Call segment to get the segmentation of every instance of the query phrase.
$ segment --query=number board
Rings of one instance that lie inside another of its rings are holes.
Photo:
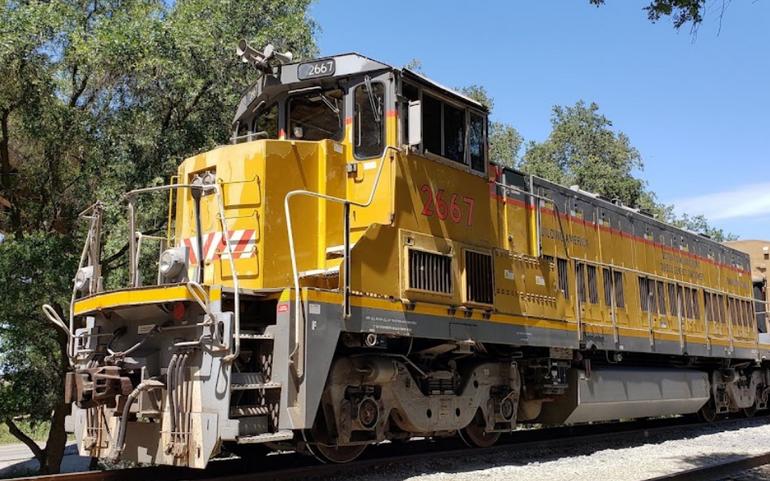
[[[300,64],[298,67],[298,79],[302,80],[325,77],[334,75],[335,71],[335,63],[334,59],[323,60]]]

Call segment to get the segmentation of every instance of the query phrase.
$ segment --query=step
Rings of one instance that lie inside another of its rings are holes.
[[[274,433],[267,433],[249,436],[238,436],[236,440],[238,444],[256,444],[270,442],[284,441],[293,439],[294,435],[291,430],[284,430]]]
[[[282,385],[279,383],[266,381],[262,372],[235,372],[231,374],[231,382],[230,387],[231,391],[254,390],[279,389]]]
[[[245,417],[264,416],[269,415],[269,406],[261,405],[241,405],[239,406],[231,406],[229,410],[229,414],[231,418],[241,417]]]
[[[344,245],[339,245],[335,246],[329,247],[326,250],[326,260],[342,258],[344,257],[345,248]]]
[[[281,384],[276,382],[267,382],[263,383],[232,383],[229,388],[233,391],[256,390],[261,390],[280,389]]]
[[[318,269],[299,272],[299,276],[302,278],[307,277],[314,277],[318,276],[329,277],[334,277],[339,275],[340,270],[340,266],[335,266],[328,269]]]

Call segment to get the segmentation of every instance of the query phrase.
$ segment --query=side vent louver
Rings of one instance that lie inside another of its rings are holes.
[[[451,294],[452,290],[452,278],[451,257],[439,254],[431,253],[413,249],[409,249],[409,288],[444,294]]]
[[[466,291],[466,295],[467,301],[482,304],[493,304],[493,270],[492,257],[489,255],[471,251],[465,251]]]

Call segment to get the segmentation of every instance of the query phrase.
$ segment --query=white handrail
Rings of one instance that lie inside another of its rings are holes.
[[[387,146],[380,160],[380,164],[378,168],[368,200],[364,203],[355,202],[345,199],[305,190],[295,190],[287,193],[284,200],[284,206],[286,221],[295,293],[294,319],[295,329],[295,340],[293,348],[289,356],[289,360],[296,354],[301,342],[301,336],[303,333],[300,327],[300,290],[299,273],[297,265],[289,201],[292,197],[299,196],[306,196],[318,198],[332,202],[339,203],[348,206],[355,206],[365,208],[371,205],[373,201],[378,187],[388,151],[393,150],[400,154],[400,149],[391,146]],[[343,254],[343,262],[347,263],[349,255],[349,246],[346,244]],[[298,376],[302,376],[303,366],[299,366],[297,369]],[[349,238],[346,231],[345,240]],[[344,282],[349,283],[349,279],[346,278]],[[346,208],[346,218],[348,212]]]
[[[216,192],[220,220],[222,227],[222,232],[225,243],[226,251],[231,269],[233,282],[234,300],[233,298],[234,306],[233,310],[234,314],[234,330],[233,335],[234,351],[223,358],[223,362],[230,362],[236,359],[240,353],[240,316],[239,281],[233,257],[233,253],[228,230],[224,209],[224,204],[221,186],[218,183],[213,186]],[[198,262],[202,262],[201,258]]]

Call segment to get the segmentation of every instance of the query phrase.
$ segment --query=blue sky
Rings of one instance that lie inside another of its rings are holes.
[[[668,19],[652,25],[642,10],[645,0],[608,0],[603,8],[592,7],[587,0],[478,1],[473,2],[425,0],[375,2],[316,0],[310,13],[322,28],[317,40],[322,54],[356,51],[399,67],[418,58],[425,74],[443,84],[456,87],[475,83],[485,86],[496,102],[492,118],[512,124],[529,140],[542,140],[549,134],[551,106],[572,104],[580,99],[597,102],[616,129],[625,132],[644,157],[645,168],[641,175],[662,200],[692,214],[705,213],[716,225],[745,238],[770,238],[770,1],[730,1],[719,29],[720,2],[713,0],[695,38],[687,26],[677,33]]]

